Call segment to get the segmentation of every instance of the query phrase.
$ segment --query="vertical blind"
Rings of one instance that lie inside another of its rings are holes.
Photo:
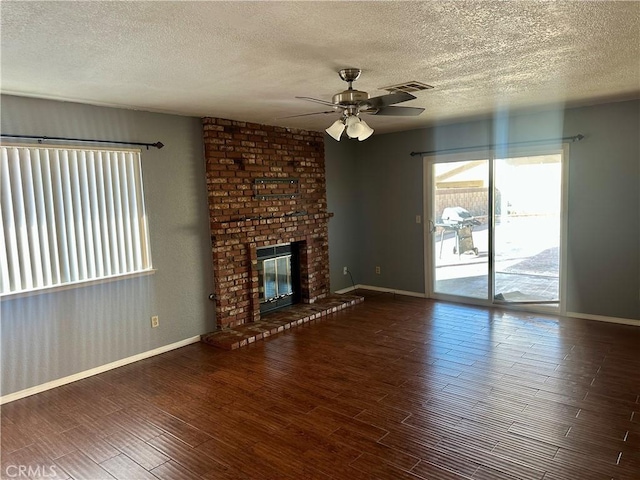
[[[144,205],[140,155],[138,151],[98,150],[36,146],[0,146],[1,156],[0,185],[1,192],[0,215],[2,226],[0,232],[1,294],[15,293],[139,272],[151,269],[151,261],[146,216]]]

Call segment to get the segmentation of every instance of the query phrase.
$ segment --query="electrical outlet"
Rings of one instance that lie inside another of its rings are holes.
[[[151,317],[151,324],[152,328],[155,328],[159,326],[159,318],[157,315]]]
[[[348,269],[345,265],[343,268],[343,275],[347,275],[348,273]]]
[[[381,269],[380,266],[376,266],[375,268],[375,272],[376,274],[380,274],[381,273]]]

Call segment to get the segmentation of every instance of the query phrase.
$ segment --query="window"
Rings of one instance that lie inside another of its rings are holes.
[[[0,222],[0,252],[1,274],[0,294],[5,295],[107,278],[151,270],[151,262],[139,151],[82,149],[45,146],[5,146],[0,146],[1,159],[0,180]]]

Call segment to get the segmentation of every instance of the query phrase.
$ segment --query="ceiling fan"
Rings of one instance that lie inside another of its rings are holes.
[[[360,77],[361,69],[357,68],[345,68],[338,72],[341,79],[348,83],[348,89],[334,95],[331,102],[309,97],[295,97],[297,98],[332,107],[334,110],[292,116],[283,118],[289,118],[313,115],[334,113],[338,110],[342,114],[341,118],[333,123],[326,131],[330,136],[339,141],[344,131],[349,138],[356,138],[360,141],[365,140],[373,134],[374,130],[370,127],[360,118],[360,114],[407,116],[416,116],[423,112],[425,108],[409,107],[399,107],[393,105],[415,99],[414,95],[404,92],[397,92],[371,98],[367,92],[357,90],[352,87],[353,82]]]

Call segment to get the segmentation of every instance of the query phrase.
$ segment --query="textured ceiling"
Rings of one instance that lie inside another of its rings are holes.
[[[585,104],[639,97],[640,87],[640,2],[493,1],[391,2],[43,2],[1,1],[1,90],[5,93],[198,116],[212,116],[314,130],[325,129],[338,115],[322,115],[288,119],[278,117],[326,110],[321,106],[293,98],[306,95],[327,100],[346,87],[335,72],[344,67],[360,67],[364,72],[354,86],[374,96],[384,94],[381,87],[414,80],[433,85],[435,89],[416,93],[417,99],[401,105],[427,108],[420,117],[366,116],[368,123],[379,132],[411,129],[438,122],[487,114],[493,110],[556,104]]]

